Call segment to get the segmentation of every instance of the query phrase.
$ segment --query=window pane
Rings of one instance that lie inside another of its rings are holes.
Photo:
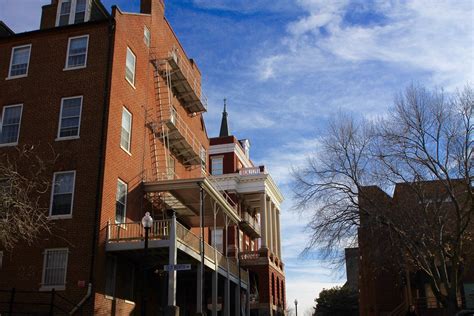
[[[68,67],[75,67],[84,66],[86,61],[86,55],[87,51],[88,39],[87,37],[82,37],[80,38],[71,39],[70,41],[69,48],[68,63]]]
[[[130,151],[130,145],[131,129],[132,119],[131,115],[127,110],[123,109],[122,115],[122,119],[121,140],[121,145],[125,150]]]
[[[62,105],[61,117],[60,126],[60,133],[59,137],[63,137],[78,136],[79,134],[80,117],[82,98],[75,98],[73,99],[67,99],[63,100]]]
[[[46,250],[45,255],[44,279],[43,285],[50,286],[64,286],[66,279],[66,270],[67,258],[68,254],[67,250]]]
[[[128,49],[127,48],[126,67],[126,78],[133,84],[134,84],[135,72],[135,65],[136,59],[133,53]]]
[[[85,21],[86,2],[86,0],[77,0],[75,18],[75,23],[80,23]]]
[[[11,69],[10,70],[10,76],[14,76],[25,75],[27,72],[30,53],[30,48],[32,47],[25,47],[21,48],[14,48],[13,52]]]
[[[147,46],[150,47],[151,36],[150,33],[149,29],[146,26],[144,29],[144,41]]]
[[[17,143],[18,139],[22,109],[22,105],[17,106],[5,108],[3,113],[2,127],[0,131],[0,143],[4,144],[9,143]]]
[[[70,0],[63,0],[61,7],[59,21],[59,26],[68,25],[69,23],[69,19],[71,8],[71,4]]]
[[[74,173],[70,172],[71,173],[63,173],[55,175],[55,181],[53,190],[53,198],[51,210],[51,215],[66,215],[71,213],[72,207],[72,201],[74,181]]]
[[[117,183],[116,202],[116,222],[121,223],[125,222],[126,205],[127,189],[127,185],[119,180]]]

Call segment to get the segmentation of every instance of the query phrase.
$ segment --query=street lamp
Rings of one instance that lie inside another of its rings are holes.
[[[144,256],[143,265],[144,263],[143,272],[143,280],[142,287],[143,285],[142,296],[142,302],[141,315],[144,316],[146,315],[147,293],[147,288],[146,281],[147,277],[146,268],[146,264],[148,257],[148,247],[149,231],[151,228],[153,224],[153,218],[151,217],[149,212],[146,212],[141,222],[145,230],[144,252]]]
[[[298,309],[297,311],[298,300],[296,298],[294,302],[295,306],[295,312],[296,316],[299,315],[297,313]]]

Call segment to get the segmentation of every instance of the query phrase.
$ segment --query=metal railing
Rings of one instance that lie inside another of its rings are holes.
[[[189,64],[189,59],[182,54],[177,48],[169,52],[169,58],[173,60],[179,68],[183,75],[186,79],[189,84],[199,98],[204,108],[207,110],[208,105],[208,101],[205,95],[202,90],[201,84],[201,80],[198,80],[194,74],[194,70],[192,68]]]
[[[247,222],[252,228],[260,234],[261,228],[260,230],[260,225],[257,219],[253,217],[247,212],[246,211],[244,212],[242,217],[243,221]]]
[[[260,252],[258,251],[249,251],[245,252],[241,252],[239,255],[240,260],[255,260],[260,258]]]
[[[200,238],[193,233],[178,222],[176,222],[176,230],[177,238],[183,243],[198,253],[200,253]]]
[[[251,167],[247,168],[241,168],[239,171],[239,173],[241,176],[256,175],[265,173],[261,171],[260,167]]]
[[[145,233],[143,226],[140,222],[132,222],[130,223],[124,223],[108,224],[107,239],[108,242],[131,241],[140,241],[144,239]],[[169,234],[170,220],[155,220],[152,227],[149,232],[149,238],[153,240],[154,239],[160,239],[164,240],[169,239]]]

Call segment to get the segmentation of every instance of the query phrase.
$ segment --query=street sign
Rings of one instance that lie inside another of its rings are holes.
[[[177,264],[175,265],[164,265],[164,271],[169,271],[167,272],[174,271],[178,271],[191,270],[191,264]]]

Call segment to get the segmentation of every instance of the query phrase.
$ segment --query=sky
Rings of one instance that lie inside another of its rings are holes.
[[[217,137],[224,98],[227,98],[230,130],[237,138],[250,138],[252,159],[257,165],[264,164],[280,187],[286,199],[282,206],[281,220],[283,257],[285,264],[288,304],[297,299],[299,313],[309,313],[320,290],[345,283],[344,268],[332,270],[328,263],[317,256],[303,258],[300,254],[307,244],[309,233],[305,228],[311,214],[293,209],[291,168],[301,166],[307,157],[318,152],[319,138],[323,136],[329,119],[341,112],[372,118],[385,115],[395,95],[413,82],[432,88],[441,87],[451,93],[474,81],[474,0],[443,1],[439,0],[330,0],[166,0],[166,15],[189,56],[195,59],[203,75],[204,92],[209,100],[209,108],[205,116],[209,135]],[[0,0],[0,18],[16,32],[38,29],[40,17],[40,6],[51,1],[45,0]],[[139,0],[102,0],[108,9],[113,3],[126,11],[138,11]]]

